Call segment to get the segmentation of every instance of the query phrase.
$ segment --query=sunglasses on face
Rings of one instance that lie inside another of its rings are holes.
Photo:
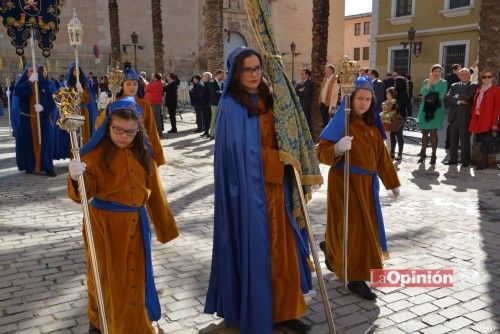
[[[494,77],[491,75],[484,75],[480,78],[485,79],[490,79]]]

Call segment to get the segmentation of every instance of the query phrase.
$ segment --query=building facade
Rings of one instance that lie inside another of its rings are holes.
[[[371,17],[371,13],[365,13],[363,14],[353,15],[345,17],[344,28],[344,54],[349,56],[352,60],[358,61],[361,67],[369,67],[370,53]]]
[[[478,48],[480,0],[373,0],[372,11],[372,30],[370,64],[375,67],[381,72],[398,72],[398,74],[407,74],[410,70],[415,86],[419,88],[424,79],[428,77],[432,64],[442,64],[445,73],[449,72],[452,65],[456,63],[460,64],[464,67],[469,67],[477,60]],[[410,52],[408,31],[412,28],[416,31],[411,44],[412,48]]]
[[[78,16],[84,27],[83,45],[79,48],[80,62],[85,72],[92,71],[99,76],[106,73],[111,62],[108,2],[96,0],[65,0],[60,17],[60,26],[50,59],[43,59],[40,50],[35,50],[40,63],[47,66],[54,77],[66,71],[70,62],[74,60],[74,51],[69,45],[67,25],[72,16],[72,9],[75,8]],[[163,35],[165,71],[175,72],[181,77],[188,79],[192,75],[206,70],[206,60],[204,51],[203,22],[203,0],[166,0],[162,2]],[[302,67],[310,67],[312,43],[312,1],[296,0],[269,0],[273,25],[286,69],[291,72],[292,62],[289,45],[294,42],[296,46],[296,56],[294,60],[294,70],[296,79]],[[134,32],[138,34],[137,62],[138,69],[146,71],[148,76],[154,71],[153,54],[153,44],[150,2],[124,0],[118,2],[122,62],[128,61],[134,65],[134,49],[130,35]],[[243,0],[223,0],[224,34],[224,53],[225,57],[236,47],[242,45],[256,47],[253,31],[246,14]],[[342,58],[343,46],[343,26],[344,0],[330,0],[330,13],[328,61],[336,63]],[[19,58],[11,44],[5,28],[0,26],[0,55],[4,67],[0,72],[0,77],[12,76],[19,72]],[[30,50],[25,48],[26,59],[30,59]],[[99,52],[99,59],[94,55],[96,48]]]

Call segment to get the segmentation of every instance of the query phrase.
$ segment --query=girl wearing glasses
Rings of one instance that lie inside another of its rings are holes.
[[[79,202],[77,178],[83,174],[88,198],[92,199],[89,206],[94,239],[104,295],[104,301],[108,319],[109,333],[155,333],[150,322],[159,320],[161,312],[158,296],[154,283],[151,258],[151,233],[148,220],[148,214],[152,221],[158,242],[165,243],[179,236],[177,226],[164,194],[159,178],[157,164],[152,158],[151,144],[142,124],[142,110],[132,97],[126,97],[109,105],[106,111],[106,117],[88,144],[81,149],[82,161],[72,159],[69,165],[68,194],[75,202]],[[88,315],[90,322],[89,333],[100,333],[100,326],[95,286],[89,264],[87,268],[88,304]]]
[[[263,80],[261,55],[252,49],[242,47],[233,51],[228,59],[229,74],[222,95],[217,115],[214,157],[215,210],[214,215],[214,243],[211,273],[204,313],[212,314],[217,313],[228,326],[239,326],[240,333],[255,333],[270,334],[273,326],[305,334],[311,327],[298,319],[305,314],[307,307],[303,295],[311,289],[311,273],[307,263],[307,243],[290,210],[290,171],[280,159],[273,116],[273,97],[268,86]]]
[[[499,131],[500,99],[500,90],[497,85],[496,79],[493,75],[491,70],[486,69],[480,72],[481,85],[477,90],[475,95],[471,113],[471,121],[469,127],[469,131],[475,135],[476,141],[482,143],[481,150],[482,156],[477,165],[477,169],[483,169],[489,167],[496,168],[495,143],[496,137]]]

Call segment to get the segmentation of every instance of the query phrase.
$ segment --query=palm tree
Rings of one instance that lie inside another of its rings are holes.
[[[154,59],[155,73],[164,73],[164,47],[163,42],[162,19],[162,15],[161,0],[151,0],[152,17],[153,37]]]
[[[207,60],[207,70],[213,73],[218,69],[223,69],[223,15],[223,0],[205,0],[204,15],[205,48]]]
[[[498,28],[500,25],[500,6],[498,6],[498,0],[482,0],[480,9],[479,34],[478,67],[480,71],[486,68],[491,69],[493,73],[498,75],[500,68],[500,41],[498,38]]]
[[[108,4],[109,18],[110,29],[111,41],[111,48],[112,66],[121,65],[121,60],[120,37],[119,24],[118,5],[117,0],[109,0]]]
[[[320,105],[319,100],[321,82],[324,76],[324,67],[327,61],[328,41],[328,21],[330,8],[329,1],[321,0],[313,0],[313,7],[312,48],[311,57],[312,79],[314,83],[313,105],[311,113],[312,121],[312,132],[313,140],[317,142],[323,126],[322,119],[319,110]]]

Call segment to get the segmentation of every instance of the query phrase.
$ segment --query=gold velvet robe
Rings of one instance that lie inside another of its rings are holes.
[[[89,205],[94,238],[103,290],[109,330],[111,334],[132,333],[154,333],[145,306],[145,263],[138,212],[113,212],[96,209]],[[139,206],[146,205],[159,242],[165,243],[177,237],[178,233],[176,223],[163,192],[155,162],[152,160],[151,176],[147,174],[137,160],[130,149],[117,149],[115,155],[110,159],[111,173],[101,166],[102,144],[81,158],[87,165],[84,175],[88,199],[95,197],[103,200],[117,202],[130,206]],[[87,246],[87,241],[84,233],[87,264],[87,284],[89,296],[88,315],[90,322],[100,328],[97,299]],[[68,196],[75,201],[80,202],[77,183],[68,178]]]
[[[271,261],[271,271],[273,310],[273,323],[300,318],[306,312],[306,305],[300,285],[300,274],[294,233],[290,225],[286,211],[283,185],[284,163],[280,161],[272,111],[270,110],[266,113],[260,114],[260,134],[266,197],[268,208],[268,215]]]
[[[150,103],[146,100],[139,98],[135,96],[135,100],[140,106],[143,111],[143,116],[142,120],[153,149],[154,159],[158,167],[163,165],[167,162],[165,160],[161,143],[156,126],[154,115],[152,111]],[[106,116],[106,112],[101,112],[97,118],[95,126],[96,129],[101,125],[104,120]]]
[[[370,281],[370,269],[379,269],[383,267],[383,256],[379,238],[372,182],[372,176],[350,173],[349,180],[350,187],[349,200],[349,220],[348,257],[348,281]],[[325,237],[327,254],[326,261],[332,266],[337,277],[343,280],[343,214],[344,210],[343,191],[343,169],[335,169],[335,165],[343,159],[343,155],[338,157],[334,156],[335,143],[325,140],[320,140],[317,148],[320,162],[331,166],[328,177],[327,222]],[[350,159],[351,165],[369,171],[376,171],[385,187],[390,190],[399,187],[400,183],[391,159],[384,144],[382,136],[376,126],[369,126],[357,116],[352,116],[349,131],[353,138]]]

